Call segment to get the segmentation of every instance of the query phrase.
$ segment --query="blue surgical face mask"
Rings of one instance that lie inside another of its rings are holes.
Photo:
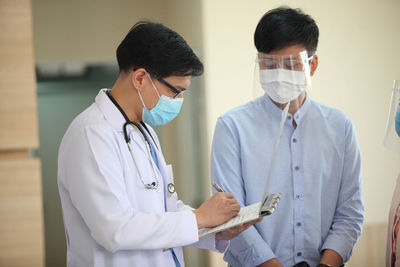
[[[400,138],[400,103],[397,108],[396,114],[395,117],[395,128],[398,135]]]
[[[143,121],[151,125],[156,126],[162,125],[167,123],[173,120],[179,113],[183,103],[183,98],[173,98],[162,95],[159,94],[154,84],[149,75],[148,76],[154,89],[159,97],[159,99],[155,107],[150,110],[146,108],[146,107],[139,91],[139,96],[143,105],[142,117]]]

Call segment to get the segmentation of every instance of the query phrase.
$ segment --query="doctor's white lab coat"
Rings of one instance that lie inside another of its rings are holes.
[[[173,183],[172,167],[166,164],[156,135],[152,128],[148,127],[155,141],[148,137],[156,151],[159,168],[156,169],[159,179],[160,190],[146,189],[142,183],[123,136],[122,126],[126,120],[108,97],[103,89],[98,94],[93,104],[83,112],[71,123],[60,145],[58,163],[58,184],[62,207],[67,243],[67,267],[126,267],[139,266],[143,267],[168,266],[175,266],[171,251],[163,252],[163,248],[173,248],[182,267],[184,264],[181,246],[188,245],[224,252],[228,245],[229,241],[215,241],[215,235],[199,240],[196,218],[190,207],[184,205],[178,198],[176,192],[171,195],[166,188],[169,183]],[[135,127],[128,126],[128,131],[136,160],[146,184],[156,180],[143,136]]]

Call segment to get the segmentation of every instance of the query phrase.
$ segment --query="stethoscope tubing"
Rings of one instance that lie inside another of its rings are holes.
[[[145,186],[148,189],[157,189],[158,185],[159,185],[157,172],[155,168],[155,164],[153,159],[151,158],[150,149],[147,143],[147,150],[150,157],[151,164],[156,178],[156,181],[151,183],[145,183],[143,179],[143,176],[138,165],[135,157],[133,151],[130,141],[127,143],[129,151],[136,168],[139,173],[139,177],[141,181]]]
[[[130,121],[127,115],[107,90],[106,93],[109,98],[121,113],[126,121],[123,125],[123,132],[124,138],[126,142],[131,156],[137,170],[139,174],[139,177],[144,186],[148,189],[157,189],[159,185],[159,181],[155,164],[154,160],[151,154],[150,145],[149,139],[139,123],[132,121]],[[133,125],[139,130],[143,137],[146,145],[146,149],[151,162],[152,168],[155,175],[156,182],[149,183],[145,183],[141,172],[134,155],[130,137],[129,137],[127,128],[129,125]],[[147,127],[141,123],[145,128],[148,131]]]

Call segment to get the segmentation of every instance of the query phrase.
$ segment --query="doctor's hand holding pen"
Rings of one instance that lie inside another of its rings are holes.
[[[240,206],[234,196],[230,193],[224,192],[218,186],[217,190],[219,191],[202,204],[199,208],[193,211],[196,216],[198,227],[199,229],[209,227],[214,227],[222,224],[238,214],[240,210]],[[216,240],[229,240],[235,237],[247,229],[252,225],[261,221],[262,221],[262,218],[256,220],[231,228],[216,234]]]
[[[240,210],[240,206],[233,195],[234,194],[222,192],[218,192],[211,197],[207,200],[197,209],[193,211],[196,216],[198,227],[199,229],[204,228],[214,227],[224,223],[230,219],[238,214]]]

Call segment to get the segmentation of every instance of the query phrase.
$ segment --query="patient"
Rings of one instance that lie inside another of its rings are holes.
[[[315,21],[308,15],[297,9],[282,7],[267,12],[258,23],[254,35],[254,42],[258,52],[257,61],[261,86],[266,91],[263,96],[225,113],[217,121],[213,140],[211,168],[213,181],[221,186],[225,191],[233,193],[242,207],[260,201],[263,192],[274,143],[283,109],[289,101],[289,113],[284,124],[280,144],[271,178],[269,191],[282,193],[282,198],[273,214],[232,240],[224,258],[232,266],[262,266],[266,267],[281,266],[340,266],[350,259],[353,248],[361,233],[364,216],[364,209],[362,197],[362,182],[359,146],[352,120],[342,112],[312,100],[306,93],[309,79],[315,74],[318,66],[318,57],[316,53],[319,31]],[[306,58],[299,56],[309,54]]]

